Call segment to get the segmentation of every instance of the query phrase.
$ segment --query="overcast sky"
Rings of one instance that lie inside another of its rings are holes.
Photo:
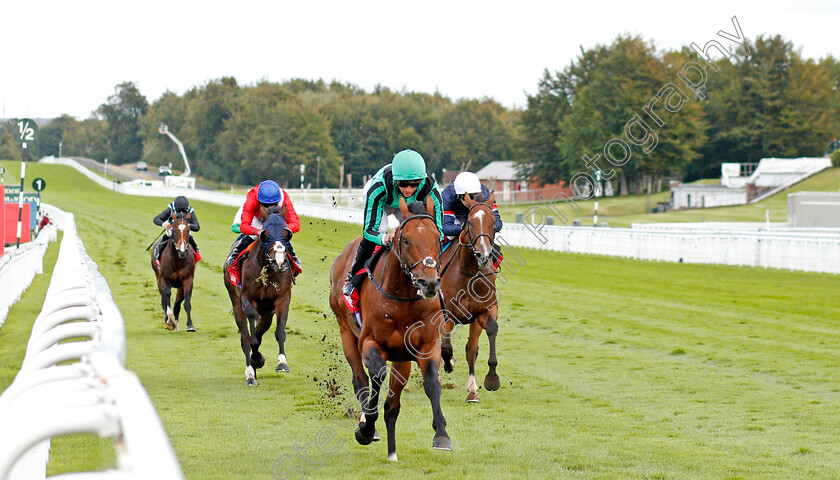
[[[280,82],[292,78],[335,80],[352,83],[370,92],[377,83],[395,90],[439,92],[453,99],[491,97],[508,107],[524,107],[526,92],[533,94],[544,69],[559,70],[569,64],[582,48],[609,43],[620,33],[638,34],[662,48],[679,48],[694,42],[703,45],[721,30],[734,33],[731,17],[736,16],[745,35],[751,39],[763,33],[784,35],[812,59],[838,54],[837,28],[840,23],[840,4],[837,0],[657,2],[644,0],[615,2],[577,1],[575,7],[561,1],[396,1],[214,1],[146,0],[138,1],[42,0],[38,1],[4,0],[0,20],[4,51],[0,73],[0,99],[3,105],[2,117],[50,118],[66,113],[84,120],[114,92],[114,86],[125,81],[136,82],[151,104],[168,90],[181,95],[192,87],[223,76],[234,76],[242,86],[262,80]]]

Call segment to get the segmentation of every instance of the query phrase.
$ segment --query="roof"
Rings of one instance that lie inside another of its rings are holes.
[[[493,161],[481,169],[476,172],[476,174],[480,180],[488,180],[492,179],[497,180],[517,180],[522,179],[516,169],[517,163],[514,161]]]

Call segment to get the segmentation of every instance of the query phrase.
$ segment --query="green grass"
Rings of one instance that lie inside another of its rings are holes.
[[[44,201],[73,212],[86,247],[106,279],[125,318],[128,346],[127,367],[138,374],[163,420],[187,479],[271,479],[274,461],[316,441],[320,430],[334,428],[342,445],[336,454],[323,458],[313,447],[311,476],[325,478],[379,478],[760,479],[840,478],[840,356],[840,295],[840,276],[708,265],[656,263],[617,258],[518,250],[527,263],[519,265],[511,254],[506,257],[517,270],[500,289],[499,372],[503,387],[497,392],[480,391],[482,404],[466,404],[465,329],[453,340],[459,360],[454,374],[444,374],[443,407],[455,451],[433,452],[430,406],[414,369],[398,423],[399,464],[387,463],[385,442],[365,447],[356,444],[350,432],[337,425],[343,403],[350,402],[350,371],[341,351],[337,325],[327,305],[328,267],[345,243],[359,232],[356,226],[307,218],[294,242],[306,268],[293,292],[287,351],[292,373],[281,377],[271,369],[277,346],[270,334],[263,343],[268,361],[257,388],[244,387],[244,362],[219,267],[234,237],[227,229],[235,209],[194,201],[203,228],[196,236],[205,258],[198,265],[193,310],[197,334],[166,332],[146,248],[159,231],[150,221],[164,206],[166,200],[123,196],[98,187],[66,166],[29,165],[27,175],[47,180]],[[48,274],[38,277],[0,329],[0,389],[8,385],[19,367],[28,330],[41,305]],[[49,470],[51,475],[81,469],[102,469],[114,463],[109,443],[73,435],[54,443]],[[487,342],[482,338],[477,373],[479,384],[486,370]],[[342,393],[334,398],[327,384],[336,381]],[[55,247],[51,248],[46,265],[54,261]]]
[[[612,227],[627,227],[634,223],[659,223],[717,221],[732,222],[764,222],[766,218],[766,209],[770,211],[770,222],[783,222],[787,220],[787,194],[803,191],[837,191],[840,187],[840,168],[831,168],[809,178],[771,197],[754,204],[729,207],[684,210],[655,214],[648,213],[646,206],[655,207],[657,202],[668,201],[669,193],[665,192],[659,194],[601,198],[599,205],[599,222],[606,221]],[[594,212],[594,200],[575,201],[581,209],[577,211],[569,204],[559,200],[556,205],[559,210],[567,219],[566,225],[571,225],[573,220],[580,220],[583,225],[592,225],[592,216]],[[499,206],[503,221],[515,222],[515,214],[528,211],[531,207],[541,207],[546,213],[557,217],[541,203],[505,207]],[[555,218],[555,225],[563,224]]]

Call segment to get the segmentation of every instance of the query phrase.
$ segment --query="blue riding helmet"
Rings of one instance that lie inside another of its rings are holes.
[[[283,199],[279,185],[274,180],[266,180],[261,182],[258,189],[258,194],[257,198],[260,203],[265,204],[274,204],[278,203]]]

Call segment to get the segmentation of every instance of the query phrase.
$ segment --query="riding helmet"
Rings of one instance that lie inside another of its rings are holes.
[[[184,196],[179,196],[175,198],[173,203],[175,210],[180,211],[187,211],[190,207],[188,199]]]
[[[456,194],[461,195],[466,193],[471,194],[480,193],[482,185],[477,175],[471,172],[460,172],[453,181],[453,186]]]
[[[282,194],[279,186],[274,180],[265,180],[259,185],[257,198],[260,203],[269,205],[279,203],[282,199]]]
[[[392,173],[394,181],[407,180],[419,180],[426,177],[426,166],[423,157],[415,151],[411,150],[403,150],[395,155],[392,161]]]

